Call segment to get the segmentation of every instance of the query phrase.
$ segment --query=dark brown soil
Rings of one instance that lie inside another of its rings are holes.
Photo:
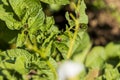
[[[89,19],[89,25],[88,32],[92,40],[94,45],[106,45],[108,42],[113,41],[120,41],[120,22],[119,24],[115,17],[113,17],[109,9],[108,8],[112,7],[109,5],[115,5],[116,8],[113,8],[119,12],[120,11],[120,7],[119,3],[120,5],[120,0],[103,0],[107,6],[107,9],[96,9],[92,7],[94,7],[92,3],[96,0],[88,0],[91,1],[91,4],[89,1],[89,4],[87,4],[87,12]]]

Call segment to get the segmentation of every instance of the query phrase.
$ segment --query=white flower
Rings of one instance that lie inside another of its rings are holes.
[[[67,78],[74,77],[84,70],[84,66],[85,65],[81,64],[71,61],[67,61],[63,63],[62,63],[58,69],[58,76],[59,80],[66,80]]]

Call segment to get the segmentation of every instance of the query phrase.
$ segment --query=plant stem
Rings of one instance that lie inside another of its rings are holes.
[[[45,61],[47,62],[47,64],[53,73],[55,77],[55,80],[57,80],[57,73],[55,67],[51,64],[49,60]]]
[[[27,37],[27,40],[25,41],[27,41],[25,45],[25,46],[31,50],[32,50],[37,53],[44,59],[47,57],[45,53],[41,53],[44,52],[41,48],[42,51],[39,50],[37,46],[37,42],[35,40],[33,45],[32,45]],[[49,60],[47,58],[46,62],[49,67],[53,73],[55,77],[56,80],[57,80],[57,75],[56,70]],[[52,42],[51,41],[51,43],[52,43]]]
[[[27,35],[27,38],[25,44],[26,48],[29,48],[27,49],[32,50],[37,53],[43,58],[45,59],[46,57],[47,56],[43,53],[41,53],[43,52],[39,50],[37,46],[37,43],[34,39],[33,42],[34,42],[33,45],[31,44],[29,39]]]
[[[74,15],[70,13],[71,18],[75,21],[75,30],[72,40],[70,37],[70,47],[67,54],[67,59],[68,59],[72,56],[73,52],[71,51],[73,51],[73,47],[76,39],[79,28],[79,24],[80,26],[78,19],[74,17],[76,16],[72,16]],[[79,5],[81,0],[78,0],[77,7],[74,3],[74,6],[73,6],[76,12],[77,10],[78,12]]]
[[[67,59],[68,59],[72,56],[72,52],[75,41],[75,40],[77,36],[79,25],[79,23],[77,19],[75,19],[75,18],[71,13],[70,15],[73,19],[75,22],[75,32],[72,39],[70,41],[70,46],[69,50],[67,54]]]

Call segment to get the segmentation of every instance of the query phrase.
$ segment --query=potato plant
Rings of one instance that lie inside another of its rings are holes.
[[[86,6],[84,0],[77,0],[73,1],[65,0],[1,0],[0,3],[0,39],[13,46],[9,49],[5,50],[1,49],[0,52],[0,80],[59,80],[58,72],[57,71],[60,63],[71,60],[80,63],[84,65],[85,68],[86,69],[77,76],[79,77],[72,80],[119,80],[120,78],[120,65],[119,61],[120,49],[120,45],[116,45],[115,43],[111,43],[106,46],[105,48],[100,46],[93,47],[91,51],[90,52],[91,47],[91,43],[88,35],[86,31],[88,22],[88,17],[85,12],[86,8]],[[51,6],[54,4],[60,6],[70,5],[73,11],[72,12],[66,11],[65,16],[68,23],[65,28],[64,30],[59,29],[57,25],[55,23],[53,16],[48,16],[43,10],[45,6],[43,5],[47,5]],[[115,59],[119,60],[113,64],[110,63],[110,60],[114,60]],[[108,50],[110,49],[111,51]]]

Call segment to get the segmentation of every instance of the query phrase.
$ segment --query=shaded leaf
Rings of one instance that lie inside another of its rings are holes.
[[[0,39],[4,40],[6,42],[11,43],[15,42],[15,41],[17,37],[18,31],[16,30],[12,30],[8,29],[4,22],[0,20]]]

